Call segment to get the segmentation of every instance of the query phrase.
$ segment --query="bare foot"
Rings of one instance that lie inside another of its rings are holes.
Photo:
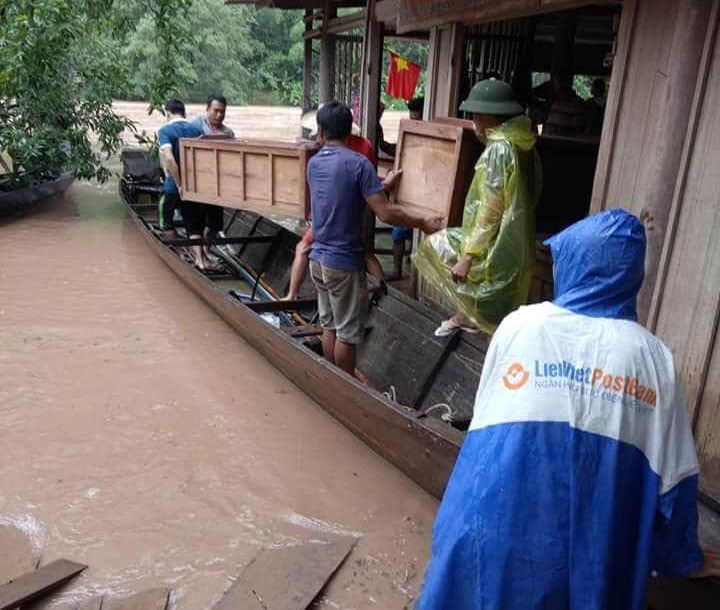
[[[297,294],[292,293],[288,293],[286,296],[281,298],[280,300],[283,301],[290,301],[297,300]]]
[[[366,375],[356,368],[354,372],[354,376],[364,385],[369,386],[369,380]]]
[[[457,312],[451,319],[455,326],[465,328],[476,328],[475,323],[466,315],[462,312]]]

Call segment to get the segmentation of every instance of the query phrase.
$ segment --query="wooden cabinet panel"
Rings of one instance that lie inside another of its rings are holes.
[[[221,205],[226,207],[249,210],[262,214],[281,214],[299,217],[308,217],[310,201],[305,178],[307,162],[317,149],[316,144],[307,142],[284,143],[261,140],[198,139],[181,139],[181,178],[184,198],[191,201]]]
[[[473,175],[473,169],[481,149],[472,131],[462,126],[433,122],[403,120],[400,124],[395,169],[403,169],[403,175],[392,198],[392,203],[420,213],[436,213],[445,217],[447,226],[457,226],[461,224],[465,197]]]

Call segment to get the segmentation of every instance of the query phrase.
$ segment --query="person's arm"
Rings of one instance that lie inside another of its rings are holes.
[[[382,152],[391,157],[395,157],[396,151],[396,144],[391,143],[381,139],[379,142],[379,147]]]
[[[367,203],[379,219],[387,224],[411,227],[419,229],[428,234],[433,233],[442,228],[444,223],[444,218],[441,216],[422,215],[417,213],[405,210],[398,206],[390,205],[384,191],[380,191],[367,197]]]
[[[180,194],[181,192],[181,185],[179,168],[174,158],[172,151],[172,147],[170,144],[166,144],[160,147],[160,152],[166,172],[170,174],[174,180]]]

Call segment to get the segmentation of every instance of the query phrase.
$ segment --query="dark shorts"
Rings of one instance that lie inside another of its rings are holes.
[[[192,202],[180,201],[180,209],[183,217],[183,221],[188,235],[202,235],[206,227],[211,231],[218,232],[223,230],[223,207],[219,206]]]
[[[161,230],[170,230],[174,228],[173,217],[174,212],[181,202],[178,193],[170,193],[162,192],[158,205],[158,223]]]

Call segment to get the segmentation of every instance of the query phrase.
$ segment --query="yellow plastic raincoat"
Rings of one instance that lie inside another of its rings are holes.
[[[535,208],[542,186],[542,172],[529,117],[518,116],[486,132],[487,144],[475,167],[475,174],[466,198],[462,227],[451,227],[431,235],[422,242],[417,253],[416,264],[420,274],[447,297],[459,311],[463,312],[485,332],[492,333],[504,316],[526,302],[532,279],[535,251]],[[450,270],[466,253],[474,256],[466,283],[454,283]]]

